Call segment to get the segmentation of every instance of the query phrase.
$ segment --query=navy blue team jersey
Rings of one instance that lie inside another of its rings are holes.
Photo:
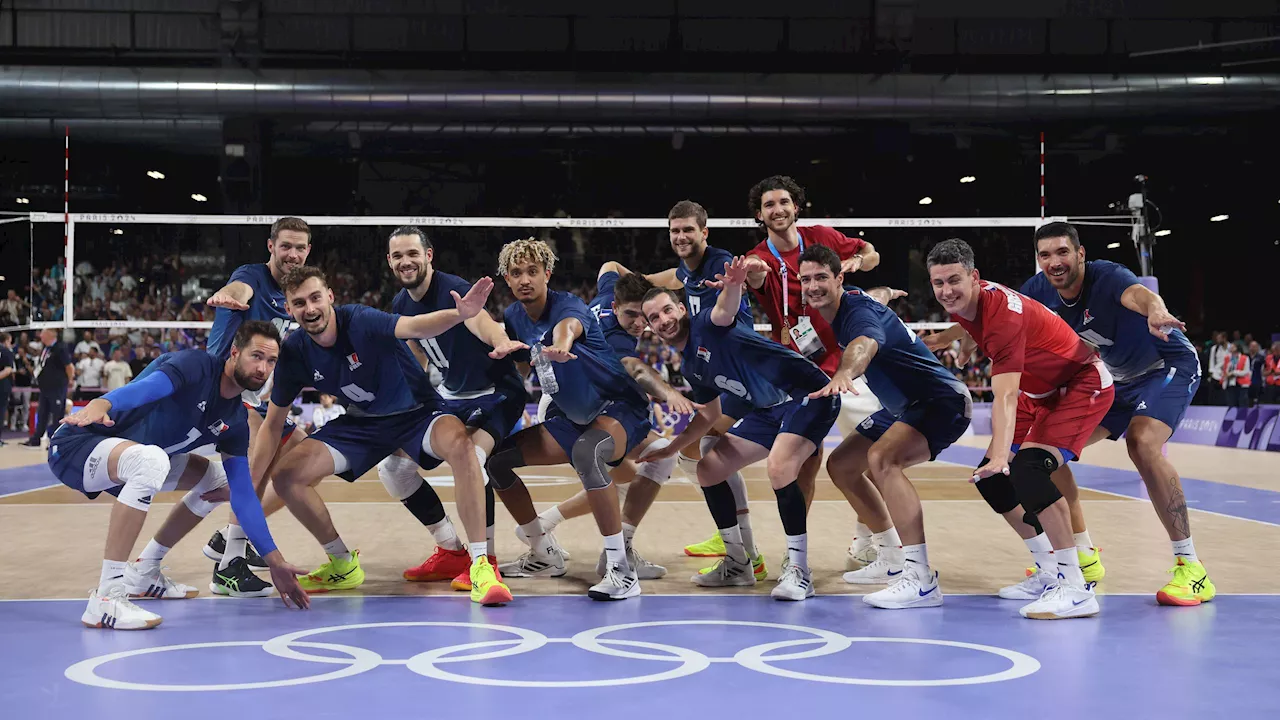
[[[304,387],[310,386],[322,393],[332,395],[349,413],[367,416],[386,416],[406,412],[426,404],[437,404],[441,401],[426,373],[402,340],[395,338],[395,326],[400,317],[358,304],[335,306],[333,320],[337,325],[337,342],[330,348],[321,347],[305,332],[295,332],[284,342],[276,369],[271,403],[288,408]]]
[[[242,282],[250,286],[254,292],[247,311],[240,311],[217,308],[207,344],[207,350],[217,358],[225,360],[229,355],[235,334],[245,320],[271,321],[284,339],[298,326],[289,315],[284,293],[264,263],[240,265],[233,273],[228,282]]]
[[[612,348],[619,359],[627,357],[640,358],[637,349],[637,339],[629,334],[618,322],[612,308],[615,297],[614,288],[620,276],[617,272],[610,271],[601,275],[597,282],[597,293],[588,307],[599,323],[607,343]]]
[[[768,408],[793,399],[800,399],[826,386],[830,380],[816,364],[792,350],[760,335],[740,322],[728,327],[717,326],[711,319],[711,309],[706,309],[690,318],[689,338],[683,352],[682,372],[691,382],[694,402],[707,403],[722,393],[734,395],[756,409]]]
[[[59,439],[89,434],[130,440],[142,444],[159,446],[170,456],[212,444],[221,452],[245,457],[248,450],[247,412],[239,396],[223,398],[220,390],[224,361],[196,348],[163,354],[151,362],[134,382],[158,372],[167,375],[175,390],[171,395],[138,408],[109,414],[114,423],[111,427],[95,424],[84,427],[69,425],[61,426],[51,443],[51,455],[55,453]]]
[[[495,360],[488,356],[492,348],[473,334],[462,322],[431,339],[413,341],[420,343],[431,363],[441,371],[443,378],[442,387],[450,394],[456,396],[474,395],[497,388],[511,397],[521,397],[525,395],[523,383],[511,357]],[[457,307],[449,291],[456,291],[461,297],[471,290],[471,283],[457,276],[434,270],[428,288],[421,300],[414,301],[407,289],[401,289],[394,298],[392,304],[393,313],[406,316],[415,316]]]
[[[887,411],[900,416],[910,403],[942,399],[950,395],[968,396],[968,390],[955,376],[944,368],[939,360],[900,319],[893,311],[855,288],[842,296],[836,316],[831,324],[841,351],[857,338],[865,336],[875,341],[879,346],[864,375],[870,389]]]
[[[555,403],[570,421],[580,424],[590,423],[609,402],[622,402],[648,410],[648,399],[637,383],[626,371],[605,338],[600,325],[582,300],[567,292],[549,290],[544,311],[539,319],[531,319],[521,303],[513,303],[506,308],[504,318],[509,335],[532,347],[539,343],[545,346],[553,345],[553,329],[560,321],[570,317],[577,318],[583,327],[583,335],[574,342],[571,351],[578,356],[576,360],[552,364],[560,389],[552,396]]]
[[[1148,373],[1172,366],[1182,369],[1198,368],[1198,358],[1193,346],[1180,330],[1171,331],[1167,342],[1150,334],[1146,317],[1121,305],[1121,297],[1127,288],[1140,282],[1126,266],[1108,261],[1086,261],[1081,296],[1069,306],[1064,302],[1045,274],[1039,273],[1024,283],[1020,292],[1040,302],[1060,315],[1080,337],[1098,349],[1101,358],[1117,383],[1132,381]]]
[[[679,262],[676,271],[676,276],[684,285],[687,307],[691,317],[714,306],[719,294],[719,290],[705,285],[706,281],[714,281],[717,274],[723,273],[725,264],[732,261],[734,255],[726,250],[708,246],[699,265],[691,270],[686,268],[683,261]],[[749,327],[754,327],[754,319],[744,292],[737,316],[737,323],[744,323]]]

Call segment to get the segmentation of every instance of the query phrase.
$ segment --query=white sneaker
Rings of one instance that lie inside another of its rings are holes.
[[[757,583],[751,562],[741,563],[726,555],[708,572],[694,574],[691,579],[693,583],[703,587],[730,587],[753,586]]]
[[[114,585],[105,596],[100,594],[97,589],[90,590],[87,607],[82,616],[82,622],[86,627],[122,630],[140,630],[153,628],[161,624],[162,618],[158,615],[145,610],[129,601],[125,587],[121,585]]]
[[[863,596],[863,602],[874,607],[886,609],[902,609],[940,606],[943,602],[943,596],[940,590],[937,572],[926,569],[921,571],[907,570],[888,588]]]
[[[566,574],[565,560],[563,555],[554,544],[545,556],[537,553],[532,550],[523,554],[516,560],[499,566],[500,573],[505,577],[560,577]]]
[[[145,562],[140,561],[126,565],[124,577],[125,587],[131,599],[188,599],[196,597],[199,593],[198,588],[175,582],[162,572],[166,568],[156,564],[148,569]]]
[[[846,571],[854,571],[874,563],[878,557],[878,547],[868,538],[856,538],[847,552],[845,559]]]
[[[617,565],[610,565],[604,573],[601,582],[591,587],[588,592],[589,598],[600,601],[616,601],[638,596],[642,593],[635,570],[623,573]]]
[[[1082,588],[1074,588],[1059,583],[1047,588],[1039,599],[1021,608],[1020,613],[1023,617],[1031,619],[1054,620],[1096,616],[1100,611],[1093,588],[1093,583],[1088,583]]]
[[[1057,584],[1057,578],[1053,575],[1043,571],[1038,571],[1017,584],[1001,588],[998,593],[1000,598],[1015,600],[1035,600],[1041,597],[1047,588]]]
[[[777,600],[802,601],[807,598],[815,596],[816,592],[813,586],[810,570],[793,563],[788,563],[784,568],[783,572],[771,593],[772,597]]]
[[[627,547],[627,561],[639,580],[653,580],[663,578],[667,573],[667,569],[663,566],[652,563],[638,554],[634,547]],[[596,568],[596,574],[603,577],[607,569],[607,555],[606,551],[601,551]]]
[[[897,581],[904,571],[904,566],[901,562],[895,566],[886,557],[878,556],[873,562],[859,569],[842,574],[844,582],[857,585],[868,585],[889,584]]]
[[[563,559],[567,561],[571,559],[571,554],[559,544],[553,532],[546,532],[550,545],[554,548],[558,549]],[[515,529],[515,533],[518,539],[527,547],[532,547],[527,535],[522,527],[517,525]]]

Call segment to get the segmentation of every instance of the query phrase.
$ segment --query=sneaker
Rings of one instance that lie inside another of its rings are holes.
[[[131,599],[188,599],[196,597],[199,593],[198,588],[175,582],[163,573],[164,568],[157,563],[146,563],[141,560],[126,566],[124,577],[126,591]]]
[[[636,572],[632,570],[624,572],[616,565],[610,565],[604,573],[601,582],[591,587],[588,592],[588,598],[599,601],[617,601],[641,595],[641,587]]]
[[[816,594],[811,577],[811,571],[807,568],[802,568],[794,563],[788,563],[784,568],[783,572],[776,585],[770,593],[775,600],[802,601]]]
[[[686,546],[683,551],[687,556],[696,557],[724,557],[726,553],[724,542],[718,530],[711,538],[701,542]]]
[[[844,573],[842,577],[845,583],[859,585],[869,585],[890,584],[896,582],[904,571],[904,565],[900,563],[894,567],[886,557],[877,555],[876,559],[869,564],[859,569]]]
[[[266,597],[271,595],[274,589],[270,583],[264,581],[252,572],[244,558],[233,558],[225,569],[219,570],[215,568],[209,588],[214,594],[227,596],[235,598],[245,598]]]
[[[353,550],[350,560],[343,560],[328,554],[329,561],[306,576],[299,578],[299,584],[303,590],[313,594],[352,589],[360,586],[364,582],[365,574],[359,563],[359,550]]]
[[[752,564],[736,562],[732,557],[726,556],[710,568],[699,572],[691,578],[692,582],[702,587],[742,587],[755,585],[757,581]]]
[[[1093,588],[1094,583],[1086,583],[1083,588],[1068,587],[1061,583],[1061,576],[1059,582],[1047,588],[1040,598],[1020,609],[1020,614],[1027,619],[1051,620],[1090,617],[1098,614],[1100,610]]]
[[[1105,576],[1105,569],[1100,558],[1100,548],[1094,547],[1088,552],[1077,549],[1079,561],[1085,582],[1100,582]],[[1027,567],[1025,572],[1028,577],[1036,573],[1036,566]]]
[[[1028,577],[1018,584],[1001,588],[998,593],[1000,598],[1013,600],[1035,600],[1041,597],[1047,588],[1057,584],[1056,576],[1047,572],[1039,571]]]
[[[846,571],[854,571],[874,563],[878,557],[878,549],[875,543],[868,538],[856,538],[847,552],[845,559]]]
[[[566,575],[565,559],[558,547],[553,544],[546,555],[542,556],[531,550],[523,554],[515,561],[503,564],[499,569],[504,577],[515,577],[519,578],[532,577],[560,577]]]
[[[559,551],[564,560],[567,561],[571,559],[570,553],[559,544],[553,532],[546,532],[547,536],[551,546]],[[518,539],[526,546],[531,548],[531,544],[524,530],[521,526],[516,526],[515,533]]]
[[[885,609],[902,609],[940,606],[944,602],[938,581],[938,572],[925,569],[921,571],[906,570],[890,587],[863,596],[863,602],[870,606]]]
[[[472,589],[471,572],[471,564],[468,564],[466,568],[451,580],[451,588],[456,591],[469,591]],[[498,564],[495,556],[488,555],[489,564],[494,568],[498,582],[503,582],[502,574],[498,569]]]
[[[1209,578],[1203,564],[1198,561],[1188,561],[1179,556],[1175,566],[1168,571],[1174,578],[1157,593],[1157,604],[1171,606],[1193,606],[1212,600],[1216,594],[1216,588]]]
[[[768,572],[765,560],[762,553],[758,553],[752,562],[753,574],[757,582],[762,582],[768,578]],[[699,574],[706,574],[716,570],[718,564],[699,569]]]
[[[496,606],[503,605],[512,601],[513,597],[509,589],[498,577],[494,566],[490,562],[488,556],[480,556],[470,565],[471,600],[484,606]]]
[[[111,587],[106,595],[100,595],[97,589],[91,590],[88,597],[88,605],[82,616],[82,623],[87,627],[120,630],[141,630],[153,628],[161,624],[162,618],[158,615],[144,610],[128,600],[126,588],[122,584]]]
[[[451,580],[461,574],[465,574],[469,576],[472,563],[468,551],[464,549],[453,550],[437,547],[434,553],[426,560],[418,566],[404,570],[402,575],[405,580],[416,582],[430,582]]]
[[[651,580],[663,578],[667,573],[667,569],[663,566],[655,564],[642,557],[632,546],[628,546],[627,551],[628,564],[640,580]],[[603,577],[607,570],[607,555],[606,551],[601,551],[596,568],[596,574]]]
[[[221,562],[225,551],[226,539],[220,529],[212,536],[203,549],[203,554],[209,559],[215,562]],[[254,570],[267,570],[268,566],[251,544],[246,539],[246,559],[250,568]]]

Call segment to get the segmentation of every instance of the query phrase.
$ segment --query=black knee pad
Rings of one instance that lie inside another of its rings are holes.
[[[571,464],[580,477],[587,491],[604,489],[612,482],[607,465],[615,449],[613,437],[606,431],[593,427],[583,432],[573,445],[571,455]]]
[[[490,484],[499,491],[508,490],[520,481],[514,470],[525,465],[522,453],[517,443],[508,443],[490,456],[486,464],[486,469],[490,479]]]
[[[1051,479],[1051,475],[1058,467],[1058,462],[1050,452],[1041,448],[1023,448],[1017,453],[1010,464],[1010,470],[1018,499],[1027,515],[1036,515],[1060,499],[1062,495]]]

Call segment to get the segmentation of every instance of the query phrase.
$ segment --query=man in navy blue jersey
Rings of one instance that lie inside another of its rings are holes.
[[[488,461],[489,476],[503,502],[530,541],[530,551],[501,569],[506,577],[557,576],[565,575],[564,556],[545,533],[527,489],[514,470],[525,466],[571,463],[580,477],[605,544],[606,566],[602,581],[588,590],[588,596],[597,600],[621,600],[641,594],[635,570],[630,567],[618,504],[618,495],[609,471],[645,439],[650,429],[649,400],[610,347],[594,315],[580,299],[570,293],[547,290],[557,257],[545,243],[531,238],[506,244],[499,255],[498,269],[517,300],[503,314],[509,334],[531,347],[527,361],[536,369],[542,390],[553,398],[545,422],[512,435]]]
[[[407,340],[408,346],[424,367],[431,365],[444,377],[437,390],[444,400],[444,409],[466,423],[482,469],[493,449],[510,434],[521,418],[528,399],[524,384],[508,354],[527,346],[509,339],[503,327],[483,311],[433,338]],[[434,489],[419,475],[417,463],[402,453],[395,453],[378,464],[379,477],[390,494],[405,505],[429,529],[437,543],[437,551],[419,566],[405,570],[402,576],[414,582],[451,581],[455,590],[470,590],[470,558]],[[409,225],[394,230],[388,240],[388,263],[401,288],[392,301],[392,313],[403,316],[416,316],[453,308],[452,291],[463,297],[471,290],[471,282],[433,267],[434,247],[423,230]],[[491,564],[498,567],[494,547],[494,494],[485,477],[487,553]]]
[[[458,508],[467,536],[471,564],[472,600],[487,606],[511,601],[510,591],[499,581],[488,558],[484,530],[484,483],[473,443],[461,420],[448,412],[422,368],[403,340],[432,338],[481,312],[493,282],[483,278],[463,297],[451,291],[456,308],[407,318],[360,305],[333,306],[333,295],[320,269],[304,266],[289,272],[282,283],[293,319],[301,326],[284,344],[263,432],[253,446],[253,468],[266,468],[276,454],[278,434],[293,401],[305,386],[336,397],[347,411],[281,459],[272,483],[291,511],[325,549],[330,560],[300,581],[309,592],[351,589],[364,582],[357,551],[350,550],[339,535],[315,486],[325,477],[335,474],[351,482],[399,450],[420,466],[431,470],[442,461],[449,463],[454,473]]]
[[[735,258],[717,279],[724,284],[714,306],[691,316],[675,292],[665,289],[653,289],[643,302],[644,313],[655,332],[684,356],[683,372],[695,389],[693,400],[708,403],[668,447],[654,455],[674,454],[699,439],[720,415],[720,393],[729,392],[752,407],[698,464],[697,476],[726,548],[726,556],[709,572],[696,574],[691,581],[705,587],[755,585],[756,579],[740,532],[733,494],[725,480],[730,473],[767,458],[770,483],[774,489],[788,545],[788,557],[778,584],[771,593],[776,599],[801,601],[815,594],[807,561],[807,507],[797,480],[801,465],[812,455],[834,423],[839,410],[839,398],[810,399],[808,395],[825,387],[829,379],[814,362],[736,322],[748,268],[743,258]]]
[[[1056,311],[1083,339],[1095,347],[1115,381],[1115,398],[1111,409],[1088,441],[1117,440],[1124,434],[1129,454],[1149,492],[1153,506],[1171,541],[1174,558],[1173,579],[1156,594],[1160,605],[1193,606],[1212,599],[1216,591],[1194,549],[1185,497],[1178,473],[1161,451],[1180,421],[1198,388],[1201,372],[1198,355],[1183,332],[1186,326],[1169,312],[1162,298],[1141,284],[1127,267],[1105,260],[1087,261],[1076,228],[1061,221],[1040,226],[1034,235],[1041,272],[1026,282],[1020,291]],[[1099,554],[1088,535],[1072,471],[1065,464],[1052,475],[1070,505],[1077,546],[1086,580],[1100,580],[1103,572]]]
[[[236,268],[226,285],[208,299],[206,305],[217,309],[206,348],[215,357],[226,360],[236,331],[244,321],[270,321],[284,339],[298,326],[289,316],[280,282],[290,269],[304,265],[311,249],[311,232],[307,222],[295,217],[283,217],[273,223],[267,242],[269,257],[267,263],[250,263]],[[228,525],[213,534],[204,549],[204,554],[217,563],[212,583],[216,593],[235,597],[255,597],[271,588],[250,570],[266,567],[264,561],[248,543],[243,530],[232,511]],[[266,400],[270,394],[272,380],[269,376],[267,382],[259,391],[246,391],[243,398],[249,413],[250,445],[254,442],[266,411]],[[271,468],[267,468],[256,488],[264,511],[268,516],[284,506],[276,493],[268,491]],[[307,435],[288,418],[282,431],[282,455],[298,445]]]
[[[276,363],[280,345],[279,333],[267,322],[247,321],[238,328],[228,357],[222,361],[198,349],[163,354],[131,383],[94,400],[78,412],[64,418],[49,444],[48,465],[61,482],[93,499],[104,492],[117,498],[111,514],[99,585],[91,594],[81,621],[88,627],[128,630],[148,629],[159,625],[162,617],[133,605],[129,598],[181,599],[197,596],[198,590],[165,577],[160,566],[165,554],[219,503],[229,499],[250,538],[261,549],[284,602],[306,607],[309,601],[294,576],[302,571],[288,564],[274,545],[253,487],[247,459],[248,443],[247,411],[240,400],[241,392],[261,389]],[[156,492],[172,490],[188,490],[135,563],[127,562]],[[223,454],[221,463],[190,453],[210,444]]]

